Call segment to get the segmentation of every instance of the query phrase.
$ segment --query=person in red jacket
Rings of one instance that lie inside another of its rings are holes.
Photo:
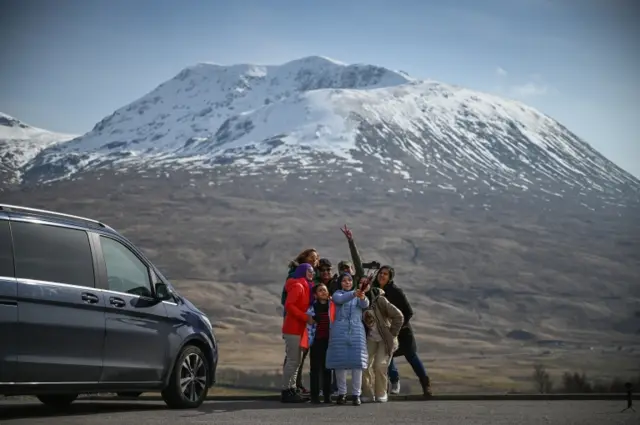
[[[281,401],[285,403],[297,403],[308,401],[296,391],[296,379],[303,355],[303,350],[301,339],[306,329],[306,325],[314,323],[312,317],[307,315],[307,311],[312,302],[314,295],[312,290],[315,273],[313,266],[308,263],[303,263],[297,267],[291,278],[287,279],[285,289],[287,295],[284,307],[285,314],[283,320],[282,332],[285,343],[285,363],[283,369],[283,387]]]

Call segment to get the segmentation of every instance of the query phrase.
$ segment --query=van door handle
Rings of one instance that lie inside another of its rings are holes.
[[[85,303],[94,304],[98,303],[99,299],[95,294],[85,292],[81,294],[81,297],[82,299]]]
[[[126,304],[124,300],[120,298],[114,297],[110,297],[109,300],[110,304],[113,306],[120,308],[124,307]]]

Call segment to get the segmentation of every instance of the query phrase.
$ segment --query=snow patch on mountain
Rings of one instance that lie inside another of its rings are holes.
[[[231,117],[244,113],[249,113],[302,92],[327,88],[366,89],[391,86],[409,82],[409,78],[384,68],[368,65],[343,65],[322,57],[309,57],[277,66],[264,66],[247,64],[224,66],[203,63],[187,67],[171,80],[162,84],[146,96],[118,110],[97,124],[92,131],[76,142],[65,146],[65,151],[82,150],[109,150],[127,148],[136,151],[151,153],[171,151],[181,147],[186,140],[210,137]]]

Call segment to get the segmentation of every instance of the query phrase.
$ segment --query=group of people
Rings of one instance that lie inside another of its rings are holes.
[[[351,402],[357,406],[364,402],[388,402],[388,392],[398,394],[400,390],[400,377],[394,361],[395,357],[404,356],[412,367],[421,384],[424,396],[428,399],[432,395],[430,379],[417,353],[417,347],[410,321],[414,313],[402,289],[394,283],[395,271],[393,267],[376,263],[363,264],[351,232],[346,225],[341,229],[348,241],[352,261],[340,261],[335,275],[330,260],[320,257],[316,249],[305,249],[289,265],[289,272],[283,289],[281,302],[284,307],[282,331],[285,347],[285,357],[283,369],[283,386],[281,401],[285,403],[297,403],[310,401],[314,403],[332,403],[331,395],[337,393],[337,404],[347,403],[347,374],[351,371]],[[302,386],[303,365],[308,354],[310,361],[310,392]],[[365,268],[378,269],[374,277],[365,275]]]

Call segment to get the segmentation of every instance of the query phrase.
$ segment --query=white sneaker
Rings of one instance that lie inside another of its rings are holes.
[[[401,392],[400,391],[401,386],[399,381],[395,383],[391,383],[391,387],[390,392],[392,395],[397,395]]]
[[[362,403],[370,403],[374,401],[375,400],[371,397],[363,396],[360,397]]]
[[[388,396],[386,393],[385,395],[380,397],[376,397],[376,402],[380,403],[384,403],[388,402]]]

